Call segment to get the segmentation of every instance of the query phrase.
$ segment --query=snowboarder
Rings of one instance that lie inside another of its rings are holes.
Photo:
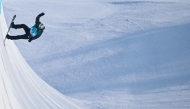
[[[39,14],[36,18],[35,25],[30,28],[26,25],[24,24],[19,24],[15,25],[13,21],[11,24],[11,28],[18,29],[23,28],[25,32],[25,34],[21,35],[14,36],[10,36],[8,33],[6,37],[8,39],[14,40],[23,39],[28,39],[28,42],[32,42],[31,41],[36,39],[40,37],[42,34],[45,28],[45,25],[44,27],[43,23],[40,22],[40,17],[46,14],[42,12],[42,13]]]

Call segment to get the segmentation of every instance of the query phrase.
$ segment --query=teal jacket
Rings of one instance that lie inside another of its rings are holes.
[[[36,18],[35,25],[30,28],[29,41],[30,43],[33,39],[34,40],[38,38],[42,35],[43,32],[44,31],[38,28],[39,26],[40,23],[41,25],[40,18],[40,17],[44,15],[44,13],[39,14]],[[34,34],[33,35],[31,31],[33,31]]]

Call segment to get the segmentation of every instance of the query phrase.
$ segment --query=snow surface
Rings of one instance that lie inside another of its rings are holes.
[[[38,39],[29,43],[25,40],[14,41],[22,55],[35,72],[45,81],[64,95],[81,100],[85,100],[90,102],[90,106],[94,109],[124,109],[128,108],[133,109],[150,109],[154,108],[171,109],[175,108],[186,109],[190,109],[190,19],[190,0],[47,0],[3,0],[6,21],[9,22],[14,14],[18,15],[14,23],[24,23],[30,26],[34,24],[36,15],[45,11],[45,15],[40,20],[46,25],[46,29],[43,35]],[[11,30],[11,34],[21,34],[23,30]]]
[[[47,84],[40,78],[34,72],[28,65],[21,55],[14,43],[13,41],[6,41],[5,47],[3,42],[7,32],[7,27],[4,16],[3,9],[1,9],[0,20],[0,73],[0,109],[86,109],[88,107],[83,105],[86,103],[84,101],[82,102],[69,97],[67,97],[51,87]]]

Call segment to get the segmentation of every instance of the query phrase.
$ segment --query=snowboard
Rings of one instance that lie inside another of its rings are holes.
[[[11,27],[11,23],[14,22],[14,21],[16,17],[16,15],[14,15],[11,22],[6,35],[4,41],[4,45],[5,47],[5,42],[7,38],[6,37],[9,32]]]

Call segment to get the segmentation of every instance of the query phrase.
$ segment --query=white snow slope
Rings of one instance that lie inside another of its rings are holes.
[[[26,40],[20,40],[14,41],[24,58],[33,70],[45,81],[50,85],[65,95],[77,99],[88,101],[93,109],[175,109],[190,109],[190,0],[3,0],[6,21],[9,23],[13,15],[16,14],[15,24],[23,23],[31,26],[34,24],[35,18],[40,12],[45,12],[45,16],[40,19],[44,23],[46,28],[42,36],[38,39],[30,43]],[[9,57],[13,55],[11,47],[13,42],[7,40],[7,47],[2,49],[6,51],[1,55],[8,53]],[[11,34],[22,34],[24,30],[17,30],[11,29]],[[21,60],[10,62],[15,66]],[[19,73],[17,77],[22,78]],[[10,79],[11,82],[15,76]]]
[[[28,65],[23,58],[19,52],[13,41],[6,40],[6,46],[4,46],[3,40],[5,36],[7,31],[7,27],[4,16],[3,10],[1,8],[0,21],[0,109],[85,109],[80,102],[69,97],[67,97],[63,95],[59,92],[54,89],[47,84],[33,72],[33,71]]]

